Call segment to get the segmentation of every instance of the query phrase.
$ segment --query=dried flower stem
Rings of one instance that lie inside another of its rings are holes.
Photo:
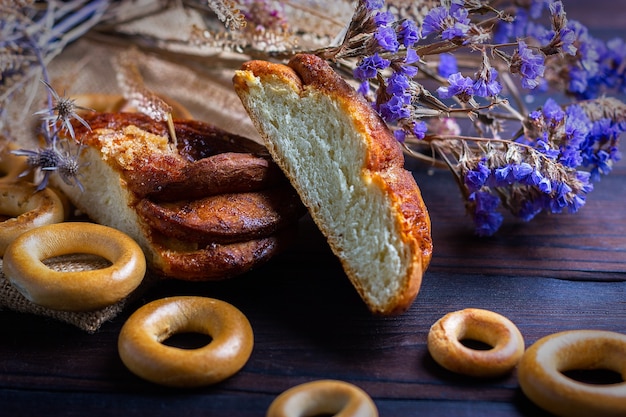
[[[146,87],[137,64],[139,61],[139,54],[137,50],[131,49],[120,54],[114,62],[117,72],[116,72],[118,83],[126,99],[133,105],[137,106],[138,110],[157,121],[166,121],[172,142],[175,148],[177,145],[177,139],[172,118],[172,107],[151,90]]]

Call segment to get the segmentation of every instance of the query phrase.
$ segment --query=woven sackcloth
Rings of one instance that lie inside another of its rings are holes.
[[[145,285],[143,284],[132,294],[117,303],[98,310],[81,312],[73,312],[53,310],[36,304],[27,299],[12,285],[3,272],[3,262],[0,258],[0,308],[5,308],[19,312],[34,314],[55,319],[75,326],[87,332],[92,333],[96,331],[106,322],[116,317],[124,308],[130,299],[144,291]],[[85,254],[74,254],[46,260],[43,262],[52,270],[63,272],[92,270],[109,266],[109,262],[101,258]]]
[[[178,59],[143,51],[137,62],[146,87],[158,95],[170,98],[180,104],[196,119],[213,124],[232,133],[259,140],[258,135],[233,88],[231,80],[234,69],[244,61],[240,56],[231,63],[227,59],[215,57],[184,60]],[[114,59],[131,47],[123,44],[102,42],[87,35],[69,46],[48,64],[51,84],[60,94],[69,97],[85,94],[123,94],[117,83]],[[117,316],[128,305],[128,298],[101,310],[79,313],[55,311],[34,304],[23,297],[7,280],[0,269],[0,308],[44,316],[72,324],[88,332],[95,332],[106,322]],[[39,85],[35,97],[31,94],[17,94],[7,110],[11,115],[12,122],[8,127],[8,138],[19,146],[32,149],[36,146],[34,131],[39,122],[33,113],[46,107],[45,86]],[[65,259],[51,267],[69,269],[93,268],[95,265],[87,265],[84,259]],[[159,279],[147,276],[135,295],[148,285]]]

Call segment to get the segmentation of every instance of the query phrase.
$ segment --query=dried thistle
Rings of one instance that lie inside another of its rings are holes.
[[[42,175],[37,187],[37,192],[47,187],[51,175],[56,172],[67,185],[77,185],[82,192],[83,186],[79,180],[81,164],[79,159],[82,148],[82,141],[75,154],[71,154],[68,140],[76,141],[72,120],[75,120],[84,125],[88,130],[92,130],[88,123],[76,113],[76,110],[90,110],[76,105],[73,99],[60,96],[48,82],[41,80],[46,88],[49,103],[51,103],[49,108],[36,112],[35,115],[40,115],[44,125],[41,132],[45,145],[34,150],[20,149],[11,152],[18,156],[26,156],[28,169],[19,176],[25,176],[33,171]],[[59,135],[65,129],[69,135],[69,139],[59,140]]]
[[[74,129],[72,125],[72,120],[76,120],[90,130],[90,126],[82,117],[77,114],[77,110],[94,111],[91,109],[76,105],[73,99],[63,96],[59,96],[55,89],[45,80],[41,80],[48,92],[52,97],[52,107],[47,109],[41,110],[34,113],[36,115],[41,115],[44,122],[46,123],[47,131],[50,132],[60,123],[62,128],[68,131],[71,138],[75,139]]]
[[[43,174],[37,185],[36,191],[42,190],[48,186],[50,176],[56,172],[67,185],[77,185],[82,192],[83,186],[79,179],[81,164],[79,161],[79,157],[82,150],[82,144],[77,149],[76,154],[72,154],[67,140],[60,141],[56,135],[50,142],[50,144],[43,147],[32,150],[22,149],[12,151],[12,153],[18,156],[25,156],[27,160],[28,169],[19,176],[26,176],[32,171]]]

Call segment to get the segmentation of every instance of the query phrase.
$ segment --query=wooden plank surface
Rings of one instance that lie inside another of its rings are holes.
[[[472,234],[472,227],[469,217],[456,208],[463,206],[458,192],[446,182],[452,182],[449,172],[436,171],[420,180],[420,186],[425,189],[423,195],[432,216],[435,253],[430,269],[485,274],[548,276],[573,280],[580,279],[602,281],[623,280],[626,269],[626,224],[624,220],[626,212],[623,208],[626,184],[621,176],[624,172],[624,164],[620,163],[613,174],[603,178],[590,195],[583,213],[572,214],[542,215],[527,223],[507,218],[498,234],[490,238],[476,239]]]
[[[302,219],[298,241],[291,249],[263,267],[235,279],[217,283],[160,282],[94,335],[49,319],[7,311],[0,311],[0,415],[14,416],[49,415],[81,416],[261,416],[278,393],[296,384],[321,378],[336,378],[357,384],[371,394],[382,416],[548,416],[522,395],[515,372],[499,379],[479,380],[446,372],[433,361],[426,349],[428,328],[445,313],[472,306],[500,312],[519,326],[527,346],[545,335],[564,330],[590,328],[626,332],[626,163],[621,161],[612,174],[597,184],[585,207],[576,215],[541,216],[527,224],[508,222],[496,237],[476,239],[450,173],[411,164],[432,217],[434,248],[433,259],[415,304],[403,315],[389,318],[372,317],[356,294],[324,240],[309,218]],[[141,380],[126,369],[117,355],[117,336],[126,318],[143,303],[166,296],[190,294],[214,297],[233,303],[247,315],[255,331],[255,346],[248,364],[235,376],[212,387],[189,390],[163,388]],[[605,31],[623,30],[623,11],[612,12],[614,1],[587,14],[589,3],[573,0],[569,15]]]
[[[426,338],[430,325],[447,312],[469,307],[485,308],[503,314],[518,325],[528,346],[542,336],[562,330],[589,328],[626,332],[626,216],[623,207],[626,170],[622,164],[597,186],[587,206],[577,215],[546,216],[528,224],[513,226],[499,237],[479,240],[472,235],[461,205],[456,201],[455,186],[448,174],[417,168],[415,172],[432,214],[435,253],[417,300],[407,313],[390,319],[371,316],[353,290],[321,235],[308,218],[302,219],[298,244],[269,264],[239,278],[219,283],[161,282],[93,336],[48,319],[5,311],[0,314],[0,327],[4,329],[0,342],[0,409],[18,414],[33,411],[57,410],[67,415],[111,415],[115,409],[126,415],[176,416],[182,409],[189,415],[259,416],[278,393],[296,384],[322,378],[335,378],[355,383],[372,395],[382,415],[529,416],[543,415],[520,392],[515,372],[503,378],[483,381],[448,373],[433,362],[426,349]],[[188,294],[204,295],[230,301],[250,318],[256,337],[253,354],[244,369],[229,380],[209,388],[181,390],[162,388],[138,379],[123,366],[117,354],[116,344],[118,332],[126,317],[142,303],[165,296]]]

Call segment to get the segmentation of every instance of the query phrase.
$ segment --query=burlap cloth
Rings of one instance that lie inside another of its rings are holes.
[[[35,304],[27,299],[15,289],[3,273],[3,263],[0,257],[0,308],[7,308],[18,312],[34,314],[55,319],[75,326],[87,332],[92,333],[96,331],[106,322],[117,316],[124,308],[129,301],[144,290],[146,283],[142,284],[135,292],[119,302],[99,310],[83,312],[71,312],[54,310]],[[89,270],[107,267],[109,263],[104,259],[84,254],[76,254],[43,261],[51,269],[62,272],[79,271]]]
[[[156,93],[174,99],[191,113],[193,118],[214,124],[226,130],[257,140],[257,133],[232,88],[231,80],[234,68],[241,64],[238,60],[225,65],[222,58],[209,57],[205,60],[181,63],[163,56],[144,53],[139,66],[146,86]],[[90,93],[120,94],[112,59],[129,46],[105,43],[87,37],[69,46],[49,64],[51,83],[59,93],[67,97]],[[141,286],[128,298],[101,310],[77,313],[50,310],[30,302],[15,289],[1,272],[2,262],[0,258],[0,308],[52,318],[75,326],[88,332],[95,332],[106,322],[114,318],[127,306],[130,299],[139,295],[149,286],[160,279],[148,275]],[[43,84],[38,90],[38,97],[17,96],[11,104],[14,123],[9,127],[11,140],[23,147],[33,149],[36,145],[33,129],[38,120],[33,113],[46,107]],[[62,270],[93,269],[99,266],[78,256],[50,263],[50,267]]]
[[[59,95],[70,98],[92,94],[123,94],[118,82],[114,60],[123,52],[142,46],[137,64],[146,88],[157,95],[173,100],[184,107],[193,119],[210,123],[232,133],[260,141],[258,134],[232,86],[234,71],[250,58],[242,54],[225,52],[220,48],[199,46],[190,37],[192,27],[210,23],[191,9],[168,8],[139,19],[123,19],[117,29],[121,37],[103,36],[102,32],[92,30],[77,41],[69,45],[47,64],[50,82]],[[53,311],[29,302],[9,283],[2,273],[0,259],[0,307],[49,317],[69,323],[89,332],[94,332],[104,323],[119,314],[128,303],[128,299],[101,310],[81,313]],[[33,114],[47,107],[45,86],[37,80],[31,80],[22,93],[13,97],[8,110],[11,122],[7,127],[9,140],[22,147],[33,149],[37,146],[34,131],[40,120]],[[285,7],[285,12],[294,33],[305,33],[314,28],[316,36],[302,36],[298,43],[326,43],[339,32],[352,14],[353,7],[350,2],[334,4],[335,18],[331,20],[320,18],[317,13],[309,13],[298,7]],[[64,269],[87,269],[97,267],[84,259],[66,257],[62,261],[52,263],[50,267]],[[183,40],[176,48],[160,47],[157,40],[142,42],[147,37],[151,39]],[[138,295],[149,285],[160,279],[148,276],[131,297]],[[129,1],[130,13],[134,6]]]

